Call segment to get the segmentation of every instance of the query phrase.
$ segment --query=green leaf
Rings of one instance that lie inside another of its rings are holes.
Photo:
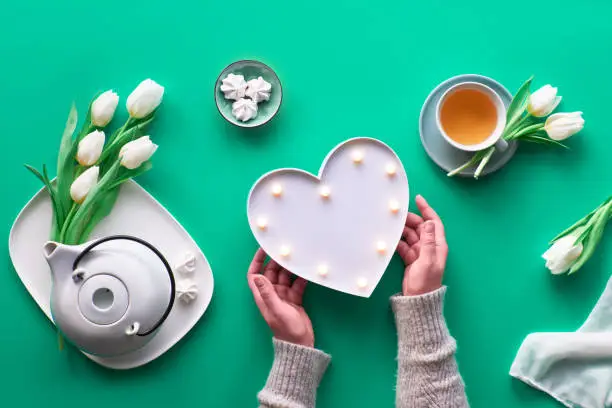
[[[65,233],[71,222],[72,218],[76,212],[78,208],[78,204],[74,202],[73,202],[60,231],[59,234],[59,238],[58,242],[66,243],[65,240]]]
[[[569,150],[568,146],[562,143],[552,139],[534,134],[533,135],[529,135],[521,137],[521,141],[525,141],[539,144],[548,145],[559,147]]]
[[[75,239],[75,244],[80,244],[87,241],[91,233],[99,222],[111,213],[118,196],[120,188],[113,188],[108,191],[92,208],[91,212],[80,233]]]
[[[57,171],[60,172],[63,167],[63,165],[69,156],[73,144],[72,141],[78,118],[76,107],[74,103],[71,106],[69,114],[62,137],[60,144],[60,147],[58,155],[58,166]]]
[[[608,205],[612,200],[612,196],[605,200],[605,201],[592,211],[584,217],[562,232],[553,238],[549,243],[551,245],[556,241],[561,238],[571,233],[578,228],[586,224],[590,221],[592,216],[602,207]],[[589,225],[593,224],[591,222]]]
[[[41,173],[32,166],[28,165],[29,164],[24,164],[25,167],[31,172],[46,186],[46,182],[44,178]]]
[[[51,239],[56,239],[57,234],[61,227],[62,223],[59,217],[60,215],[58,209],[56,194],[53,187],[48,179],[46,170],[46,166],[43,166],[43,171],[44,175],[42,174],[32,166],[25,164],[25,167],[31,172],[43,183],[46,188],[47,192],[49,193],[54,215],[52,224]]]
[[[73,175],[76,151],[78,144],[73,139],[73,135],[75,130],[78,117],[75,105],[72,104],[70,112],[62,138],[58,155],[57,182],[57,202],[60,219],[65,219],[72,203],[70,197],[69,190],[73,180]]]
[[[584,225],[589,221],[591,217],[596,211],[597,210],[594,210],[586,216],[581,219],[571,226],[553,238],[548,244],[552,244],[556,241],[565,236],[570,234],[576,230],[578,228]]]
[[[591,221],[597,221],[597,217],[592,217],[589,221],[584,228],[584,230],[578,236],[574,242],[574,244],[583,243],[587,238],[593,229],[593,222]]]
[[[575,273],[577,271],[590,259],[602,237],[608,220],[608,216],[609,204],[599,209],[592,219],[594,220],[590,231],[583,241],[583,250],[580,256],[572,266],[569,272],[569,274]]]
[[[523,83],[513,98],[511,103],[508,108],[506,116],[506,127],[508,128],[512,127],[517,120],[519,120],[525,111],[528,102],[528,98],[530,94],[529,88],[531,83],[533,79],[532,75],[528,80]]]
[[[587,234],[593,224],[592,216],[596,213],[604,206],[606,206],[612,202],[612,197],[608,197],[608,199],[602,203],[596,208],[592,211],[576,222],[570,227],[553,238],[550,242],[551,245],[556,241],[573,232],[578,228],[586,225],[584,230],[581,235],[576,241],[581,241],[580,238],[584,238],[585,234]]]

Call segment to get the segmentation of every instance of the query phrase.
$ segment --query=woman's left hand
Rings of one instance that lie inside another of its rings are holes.
[[[266,264],[266,253],[260,248],[256,253],[249,268],[247,275],[248,283],[256,303],[264,319],[271,329],[275,338],[292,343],[314,348],[314,334],[311,322],[302,305],[302,300],[307,281],[300,277],[295,278],[292,284],[290,272],[283,268],[272,259]]]

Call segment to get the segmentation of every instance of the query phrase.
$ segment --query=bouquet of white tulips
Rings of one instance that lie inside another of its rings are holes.
[[[551,114],[561,102],[562,97],[557,95],[558,90],[550,85],[546,85],[534,92],[530,93],[530,87],[533,77],[523,84],[513,98],[506,115],[506,124],[501,138],[508,142],[515,141],[522,141],[567,148],[563,141],[581,130],[584,126],[584,120],[581,112]],[[495,145],[486,149],[476,152],[470,160],[456,169],[448,173],[449,178],[470,167],[477,166],[474,177],[478,178],[496,150]]]
[[[608,221],[612,216],[612,197],[610,197],[594,210],[569,228],[558,235],[551,242],[551,247],[542,255],[546,262],[546,266],[552,274],[562,274],[568,272],[571,274],[579,270],[588,260],[593,254],[598,244],[602,238],[604,230]]]
[[[119,101],[118,95],[111,90],[102,93],[91,102],[86,118],[80,131],[74,137],[77,121],[77,112],[74,104],[71,108],[59,149],[57,173],[55,180],[49,178],[46,166],[42,165],[42,173],[30,166],[25,166],[42,181],[50,196],[53,210],[51,240],[68,244],[78,244],[86,241],[90,233],[99,222],[110,213],[115,203],[122,183],[152,168],[150,159],[158,147],[145,135],[147,126],[151,123],[162,100],[164,88],[149,78],[140,84],[129,96],[126,103],[129,117],[125,123],[107,138],[105,129],[112,120]]]

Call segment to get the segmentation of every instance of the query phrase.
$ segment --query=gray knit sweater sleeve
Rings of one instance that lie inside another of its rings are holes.
[[[321,351],[275,339],[273,339],[274,351],[274,361],[265,387],[258,395],[261,408],[310,408],[315,407],[317,388],[330,360],[330,356]]]
[[[395,296],[390,299],[395,316],[398,333],[398,368],[396,398],[396,406],[402,408],[463,408],[469,406],[460,374],[455,359],[456,343],[447,328],[443,315],[443,300],[446,288],[444,287],[433,292],[418,296]]]
[[[390,299],[395,316],[398,333],[398,367],[396,406],[400,408],[467,408],[468,404],[462,380],[459,374],[455,359],[456,343],[449,333],[442,312],[445,287],[422,296],[395,296]],[[330,360],[330,356],[318,350],[289,343],[274,339],[274,362],[265,387],[258,395],[261,408],[315,408],[317,388]]]

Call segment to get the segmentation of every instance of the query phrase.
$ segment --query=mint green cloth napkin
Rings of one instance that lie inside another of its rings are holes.
[[[547,393],[567,407],[578,408],[605,408],[612,407],[612,279],[610,279],[603,293],[584,324],[575,332],[543,333],[532,333],[525,338],[510,369],[510,375],[517,378],[534,387]]]

